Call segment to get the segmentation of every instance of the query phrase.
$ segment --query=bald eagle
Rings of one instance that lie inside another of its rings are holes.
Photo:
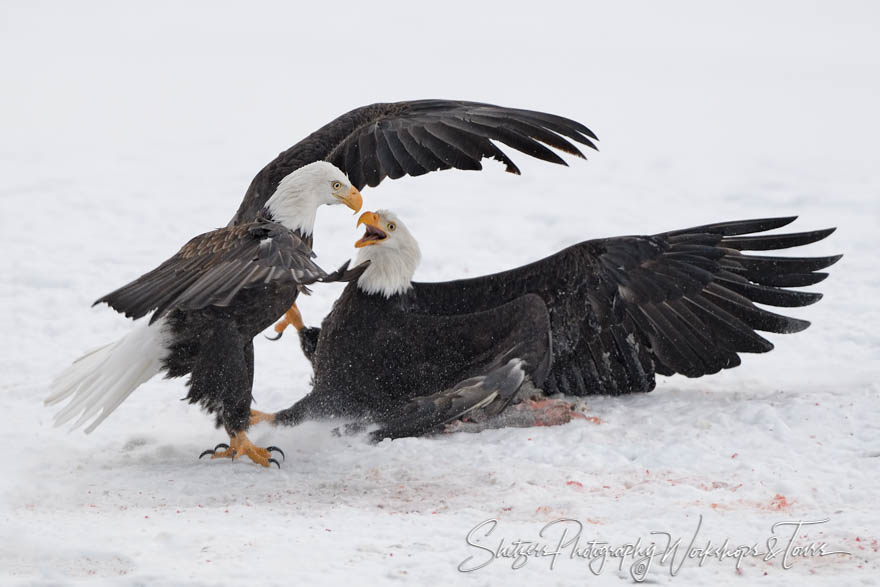
[[[769,251],[809,244],[827,237],[834,229],[771,235],[755,234],[789,225],[795,217],[724,222],[647,236],[628,236],[585,241],[532,264],[493,275],[441,283],[420,283],[411,281],[420,259],[419,246],[403,222],[393,212],[365,212],[358,222],[366,225],[366,233],[357,243],[358,278],[349,283],[320,328],[301,332],[303,347],[313,364],[314,380],[312,392],[291,407],[271,415],[254,411],[252,420],[292,426],[308,419],[335,417],[355,418],[380,424],[373,439],[424,434],[466,414],[496,415],[508,406],[526,377],[547,394],[623,394],[652,391],[656,374],[698,377],[740,365],[740,352],[764,353],[774,346],[756,332],[793,333],[807,328],[808,322],[763,310],[754,303],[783,307],[804,306],[818,301],[822,295],[790,289],[820,283],[828,274],[820,272],[841,257],[783,257],[747,254],[742,251]]]
[[[141,324],[123,338],[83,356],[52,382],[48,406],[72,398],[56,415],[56,425],[75,420],[74,427],[89,423],[85,432],[91,432],[140,385],[162,371],[170,378],[190,374],[188,399],[215,414],[231,441],[203,454],[236,458],[244,455],[264,466],[275,461],[266,449],[252,445],[246,434],[253,379],[253,337],[282,315],[286,316],[276,329],[279,333],[289,324],[304,328],[295,301],[298,293],[316,281],[346,280],[357,274],[342,269],[327,276],[312,260],[313,228],[319,205],[344,203],[358,212],[361,206],[360,188],[377,185],[386,177],[415,176],[442,169],[481,169],[481,159],[491,157],[504,163],[508,172],[520,173],[513,161],[491,141],[497,141],[530,155],[557,164],[566,164],[550,147],[584,158],[582,152],[567,139],[595,149],[595,135],[581,123],[550,114],[465,101],[420,100],[365,106],[344,114],[279,155],[256,175],[228,227],[197,236],[159,267],[98,300],[136,320],[153,313],[147,324]]]
[[[314,263],[309,237],[318,205],[344,204],[357,211],[361,206],[361,194],[333,164],[318,162],[302,167],[287,177],[253,220],[196,236],[181,248],[179,252],[153,270],[97,300],[135,320],[152,313],[151,318],[118,341],[95,350],[79,359],[52,382],[47,404],[55,404],[73,395],[73,399],[55,415],[57,426],[78,417],[74,428],[92,420],[86,431],[91,432],[139,386],[163,370],[169,378],[190,374],[188,400],[216,415],[217,425],[225,428],[231,443],[214,456],[246,456],[265,467],[274,462],[267,449],[253,445],[246,437],[253,379],[253,337],[269,326],[293,304],[300,291],[313,282],[344,279],[344,270],[330,276]]]

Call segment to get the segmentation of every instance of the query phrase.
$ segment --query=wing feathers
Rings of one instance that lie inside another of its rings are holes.
[[[407,174],[414,176],[418,176],[428,173],[430,170],[424,167],[411,155],[395,132],[388,130],[383,130],[382,133],[391,151],[395,158],[399,163],[402,170]]]
[[[386,176],[394,179],[409,175],[420,175],[433,171],[453,168],[469,170],[482,170],[481,160],[488,157],[502,162],[508,172],[519,174],[518,166],[492,141],[498,141],[512,148],[546,161],[558,164],[566,164],[551,148],[582,158],[583,154],[575,143],[596,150],[596,135],[581,123],[551,114],[474,102],[432,99],[392,103],[378,103],[355,109],[337,118],[282,153],[259,172],[252,181],[231,225],[254,221],[283,178],[300,167],[319,160],[329,161],[346,173],[354,186],[361,190],[366,184],[375,188]],[[448,128],[458,131],[450,134]]]
[[[664,233],[665,236],[670,236],[686,234],[692,234],[709,233],[724,236],[734,236],[749,233],[767,231],[785,226],[797,219],[797,216],[757,219],[726,222],[705,225]]]
[[[834,232],[836,228],[829,228],[829,229],[781,235],[751,236],[744,236],[732,238],[726,238],[724,241],[727,247],[740,250],[774,250],[802,246],[816,242],[825,238]]]
[[[791,333],[805,329],[809,322],[770,311],[756,304],[783,307],[806,306],[821,299],[821,294],[787,289],[820,282],[828,274],[819,272],[836,262],[841,256],[809,257],[783,257],[750,254],[742,251],[765,251],[811,244],[832,234],[832,229],[784,234],[754,235],[790,224],[795,216],[717,223],[650,236],[634,236],[588,241],[526,266],[492,276],[443,284],[417,284],[417,303],[434,312],[465,307],[484,309],[528,293],[540,295],[550,312],[554,359],[545,384],[546,390],[576,393],[625,393],[653,389],[655,373],[700,376],[740,365],[739,353],[765,353],[774,346],[758,332]]]
[[[291,284],[301,287],[328,276],[312,260],[312,251],[298,235],[275,223],[261,220],[254,223],[229,227],[201,235],[193,239],[174,256],[154,270],[98,300],[95,304],[104,302],[128,316],[137,319],[153,311],[151,323],[172,309],[194,310],[209,306],[224,307],[230,306],[241,289],[265,286],[270,283]]]

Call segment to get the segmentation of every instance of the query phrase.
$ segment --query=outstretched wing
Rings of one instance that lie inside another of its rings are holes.
[[[554,362],[546,381],[540,382],[547,390],[580,394],[648,391],[654,387],[654,373],[700,376],[738,365],[740,352],[766,352],[774,347],[755,331],[787,333],[803,330],[810,323],[760,309],[755,303],[783,307],[804,306],[818,301],[822,295],[787,289],[820,283],[828,274],[817,272],[833,264],[840,256],[811,258],[746,255],[741,251],[765,251],[805,245],[826,238],[834,229],[791,234],[742,236],[785,226],[795,217],[720,223],[648,236],[632,236],[586,241],[540,261],[506,272],[481,278],[436,284],[416,283],[410,299],[411,311],[454,314],[477,311],[528,293],[540,294],[550,311]]]
[[[337,118],[281,154],[258,173],[252,182],[231,224],[247,222],[254,218],[285,176],[302,166],[320,160],[329,161],[346,173],[353,185],[359,189],[367,185],[375,187],[385,178],[397,179],[406,175],[418,176],[433,171],[453,168],[471,170],[482,170],[481,159],[490,157],[504,163],[507,171],[518,174],[519,170],[513,162],[493,141],[497,141],[529,155],[550,162],[565,165],[565,161],[549,147],[583,158],[583,154],[571,141],[593,148],[596,136],[584,125],[572,120],[546,113],[473,102],[432,99],[392,103],[379,103],[355,109]]]
[[[326,277],[325,272],[312,261],[313,254],[309,246],[296,234],[279,224],[261,220],[251,223],[220,229],[194,237],[175,255],[150,272],[97,300],[95,304],[103,302],[129,317],[137,319],[155,310],[151,323],[172,309],[194,310],[210,306],[227,307],[242,289],[273,283],[279,284],[290,283],[304,286]]]

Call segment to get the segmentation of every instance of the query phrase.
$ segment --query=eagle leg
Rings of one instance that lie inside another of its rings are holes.
[[[242,456],[246,456],[256,463],[264,467],[269,467],[272,462],[280,469],[280,464],[276,459],[272,458],[272,452],[275,451],[281,454],[284,461],[285,455],[281,449],[275,446],[271,446],[264,448],[254,445],[248,438],[244,430],[240,432],[230,435],[230,442],[228,446],[224,443],[219,444],[213,449],[204,450],[199,457],[200,459],[206,455],[210,454],[212,459],[221,458],[228,458],[237,459]],[[223,448],[225,450],[217,450]]]
[[[303,330],[305,326],[300,312],[295,303],[284,313],[284,318],[274,325],[274,329],[277,334],[275,337],[266,337],[270,340],[276,340],[280,339],[284,331],[288,326],[293,325],[296,330],[299,331]]]
[[[275,418],[275,414],[263,412],[257,410],[251,409],[250,414],[249,427],[263,422],[267,422],[274,423]]]

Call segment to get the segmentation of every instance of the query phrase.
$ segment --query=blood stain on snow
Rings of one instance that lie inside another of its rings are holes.
[[[793,503],[789,502],[785,496],[777,493],[771,501],[770,507],[773,509],[780,510],[788,509]]]

